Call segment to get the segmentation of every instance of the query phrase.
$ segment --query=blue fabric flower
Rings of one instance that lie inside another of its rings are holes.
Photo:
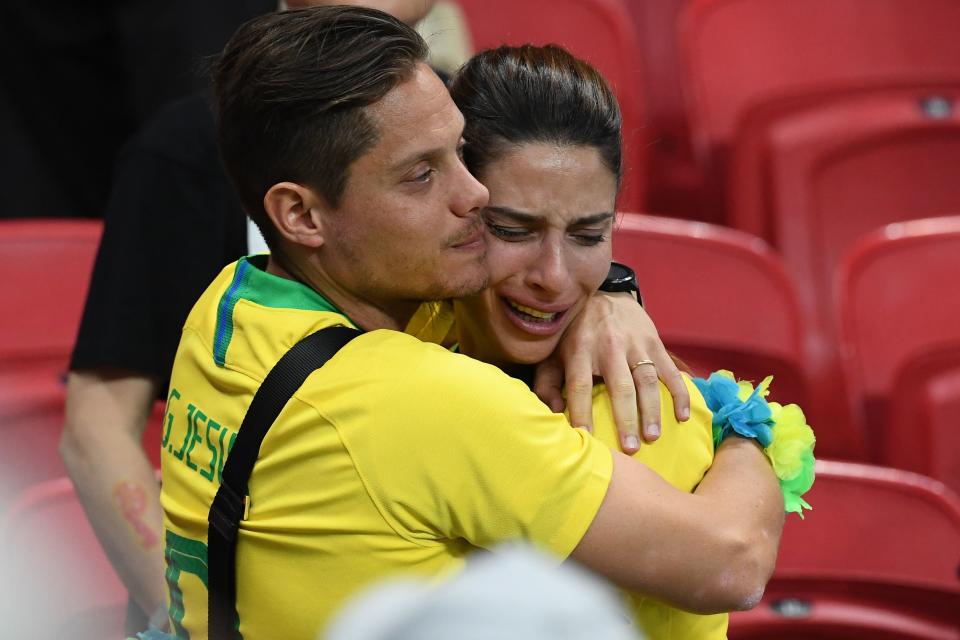
[[[694,378],[693,382],[700,391],[713,415],[712,425],[714,445],[718,446],[731,430],[744,437],[756,439],[764,447],[769,446],[772,440],[772,429],[773,423],[771,410],[763,396],[766,390],[766,384],[761,384],[743,400],[741,392],[742,388],[728,371],[713,372],[708,379]]]

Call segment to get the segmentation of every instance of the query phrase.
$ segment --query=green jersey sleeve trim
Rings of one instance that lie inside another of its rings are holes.
[[[233,311],[239,299],[246,280],[250,272],[250,266],[246,259],[241,259],[237,264],[232,281],[219,302],[217,314],[217,324],[214,339],[214,359],[217,365],[221,367],[225,366],[225,359],[227,350],[232,337],[233,329]]]

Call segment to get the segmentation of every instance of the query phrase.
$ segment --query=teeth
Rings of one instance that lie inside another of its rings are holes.
[[[556,312],[545,312],[522,305],[509,300],[508,299],[508,304],[514,309],[537,320],[548,321],[552,320],[559,314]]]

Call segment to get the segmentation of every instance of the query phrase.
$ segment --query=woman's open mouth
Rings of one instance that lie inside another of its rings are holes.
[[[547,311],[520,304],[510,299],[501,297],[500,299],[506,311],[506,314],[514,324],[524,331],[535,335],[551,335],[561,328],[563,319],[567,313],[567,309],[555,311]]]

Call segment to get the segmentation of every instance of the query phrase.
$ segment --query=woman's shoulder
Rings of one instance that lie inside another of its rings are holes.
[[[709,433],[713,415],[706,403],[703,396],[691,377],[685,373],[681,373],[685,385],[690,398],[690,418],[682,423],[678,421],[675,415],[673,399],[668,388],[662,381],[658,382],[660,397],[660,412],[662,433],[668,429],[683,425],[690,425],[699,430],[704,430]],[[613,425],[614,433],[616,430],[613,417],[612,403],[606,385],[601,382],[593,386],[594,423],[600,422]]]
[[[675,418],[672,398],[667,387],[660,382],[661,422],[661,435],[654,443],[642,442],[639,450],[633,457],[648,466],[676,487],[685,491],[691,491],[699,482],[713,461],[712,416],[701,395],[688,376],[684,375],[684,380],[691,398],[691,417],[686,421],[680,422]],[[603,383],[594,386],[593,423],[593,435],[611,449],[620,450],[619,439],[609,395]]]

